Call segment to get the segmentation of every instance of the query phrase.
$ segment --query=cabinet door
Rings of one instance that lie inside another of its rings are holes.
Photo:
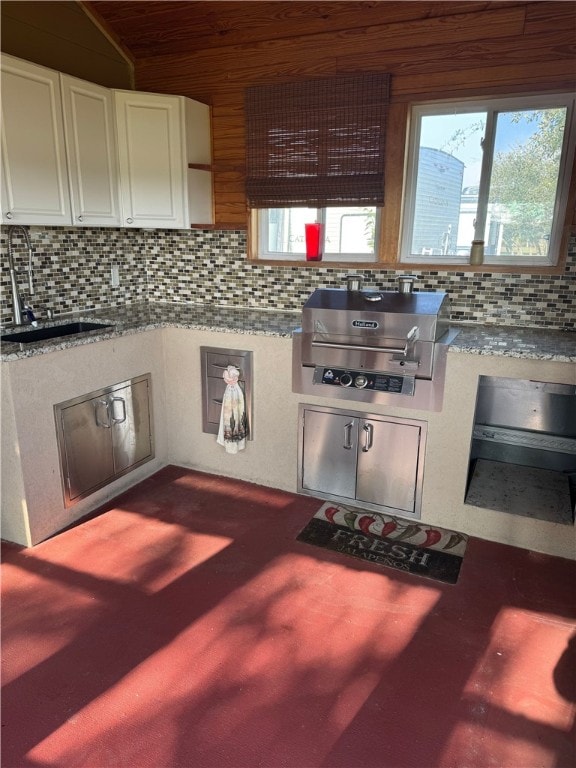
[[[63,469],[63,480],[67,487],[68,502],[72,502],[77,498],[102,485],[114,476],[114,469],[112,453],[112,436],[108,411],[107,397],[103,396],[90,399],[63,409],[60,414],[64,454]]]
[[[305,490],[351,499],[356,497],[356,476],[358,419],[348,414],[327,413],[308,409],[304,413],[304,426],[302,460],[302,485]]]
[[[120,226],[116,132],[112,91],[106,88],[65,75],[61,75],[62,93],[73,220],[74,224],[89,226]]]
[[[361,419],[359,426],[357,500],[411,513],[415,512],[415,507],[420,438],[420,427],[412,425],[371,419]]]
[[[121,91],[115,91],[116,116],[117,120],[123,226],[134,227],[182,228],[188,227],[186,211],[188,206],[186,188],[185,130],[183,108],[183,99],[179,97]]]
[[[113,453],[115,474],[119,474],[140,462],[151,456],[152,450],[148,383],[145,379],[115,391],[108,396],[110,405],[110,419],[112,423]]]
[[[2,222],[10,224],[56,225],[71,225],[71,213],[66,162],[59,73],[3,54],[1,83],[2,93]]]

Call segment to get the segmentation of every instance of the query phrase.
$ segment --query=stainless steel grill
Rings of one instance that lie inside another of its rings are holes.
[[[348,281],[355,289],[316,289],[303,306],[301,329],[293,336],[293,391],[323,397],[395,404],[403,407],[441,410],[448,344],[456,334],[449,329],[449,297],[443,292],[411,292],[412,283],[405,289],[407,277],[402,277],[402,291],[392,292],[362,290],[358,280]]]

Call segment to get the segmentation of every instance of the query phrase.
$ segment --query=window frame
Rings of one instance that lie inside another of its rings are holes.
[[[357,207],[375,207],[374,251],[370,254],[364,253],[323,253],[321,261],[313,262],[318,265],[327,264],[333,265],[342,263],[355,265],[364,264],[374,266],[379,264],[380,241],[382,214],[382,206],[355,206]],[[263,246],[269,242],[268,233],[268,217],[266,213],[269,209],[252,209],[253,218],[256,222],[258,250],[257,260],[278,263],[294,262],[299,263],[307,263],[305,252],[299,253],[290,253],[275,251],[269,251]],[[324,225],[326,221],[326,207],[315,209],[315,219],[310,218]],[[328,206],[342,208],[347,206]]]
[[[508,270],[526,272],[555,270],[563,261],[562,248],[565,242],[565,233],[572,179],[572,171],[576,149],[576,99],[572,93],[542,92],[537,94],[490,97],[475,97],[452,99],[439,99],[412,103],[409,108],[406,135],[406,161],[402,192],[400,229],[399,234],[397,267],[406,268],[416,265],[424,267],[456,269],[469,265],[469,258],[464,255],[439,255],[411,254],[410,249],[413,234],[417,176],[420,144],[420,127],[422,117],[434,115],[452,114],[457,110],[463,113],[485,111],[487,115],[485,142],[490,148],[490,154],[484,153],[480,185],[479,200],[486,208],[490,177],[486,178],[486,172],[491,173],[495,135],[494,130],[494,115],[496,111],[507,112],[526,109],[551,109],[564,106],[567,110],[566,122],[548,253],[547,257],[531,256],[486,256],[482,269]]]

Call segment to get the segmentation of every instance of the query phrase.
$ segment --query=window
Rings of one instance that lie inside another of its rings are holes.
[[[376,261],[379,210],[384,200],[385,138],[390,76],[383,73],[358,75],[339,75],[327,78],[249,87],[246,92],[247,152],[246,194],[253,225],[257,222],[257,254],[260,258],[284,260],[305,260],[305,223],[323,223],[323,259],[335,261]]]
[[[258,210],[259,234],[259,256],[264,259],[293,260],[305,260],[305,224],[316,222],[323,224],[323,237],[322,252],[324,261],[334,261],[367,262],[376,260],[376,237],[378,230],[379,209],[373,206],[363,207],[332,207],[320,209],[304,208],[278,208]]]
[[[483,101],[418,105],[412,109],[401,250],[401,262],[456,264],[468,263],[472,239],[484,240],[484,263],[499,265],[549,266],[557,263],[566,207],[574,147],[574,101],[572,97],[559,95],[529,97]]]

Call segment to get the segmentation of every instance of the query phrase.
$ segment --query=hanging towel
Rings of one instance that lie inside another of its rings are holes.
[[[229,365],[222,374],[227,386],[223,398],[217,443],[225,447],[226,452],[234,454],[245,448],[246,440],[248,433],[248,422],[246,414],[244,393],[238,382],[240,372],[235,366]]]

